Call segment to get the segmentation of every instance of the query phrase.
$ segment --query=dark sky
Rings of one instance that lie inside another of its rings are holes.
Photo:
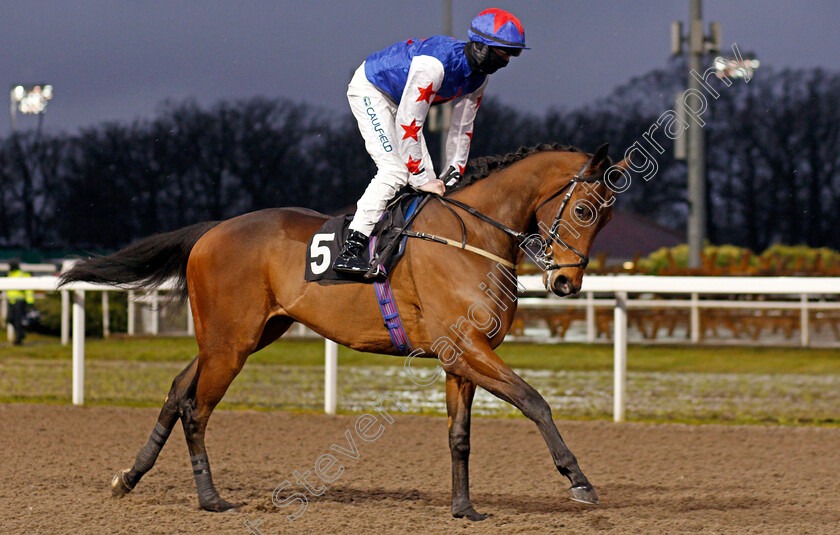
[[[153,117],[160,101],[194,96],[202,103],[257,95],[282,96],[346,113],[345,89],[351,73],[369,53],[407,37],[424,37],[442,32],[442,1],[350,0],[201,1],[105,0],[0,0],[0,81],[5,89],[13,83],[47,81],[55,85],[55,97],[49,106],[44,128],[50,131],[70,131],[103,121]],[[464,40],[470,19],[487,6],[511,10],[524,23],[529,50],[491,78],[487,93],[519,109],[540,113],[553,106],[569,108],[594,101],[633,76],[663,65],[669,54],[669,26],[672,20],[687,20],[688,0],[560,0],[496,1],[453,0],[453,34]],[[753,50],[762,62],[778,68],[819,66],[840,71],[840,1],[705,0],[704,20],[722,22],[724,47],[736,41],[742,51]],[[0,136],[10,132],[9,117],[0,119]],[[20,120],[20,128],[33,128],[34,120]]]

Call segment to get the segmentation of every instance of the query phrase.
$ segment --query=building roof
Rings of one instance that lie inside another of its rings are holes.
[[[637,213],[616,209],[613,213],[613,219],[598,233],[589,255],[593,257],[599,254],[606,254],[608,263],[631,260],[638,254],[643,257],[663,247],[673,247],[687,242],[685,233],[671,229],[662,225],[651,218]]]

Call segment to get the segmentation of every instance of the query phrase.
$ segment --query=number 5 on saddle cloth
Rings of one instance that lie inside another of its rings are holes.
[[[379,259],[373,272],[375,276],[368,278],[362,276],[336,272],[331,267],[334,260],[342,249],[349,231],[348,226],[354,215],[338,216],[327,221],[308,242],[307,251],[305,280],[322,284],[371,283],[385,279],[395,266],[404,253],[407,236],[401,235],[402,231],[410,228],[410,222],[426,194],[417,192],[407,187],[398,192],[394,199],[388,205],[385,212],[371,234],[370,245],[363,258],[370,261],[371,257]],[[399,238],[399,244],[392,243]]]

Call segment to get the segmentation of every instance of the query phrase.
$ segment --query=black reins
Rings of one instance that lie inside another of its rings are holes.
[[[510,236],[516,241],[517,245],[525,240],[529,236],[525,233],[518,232],[495,220],[478,211],[478,210],[457,200],[445,197],[438,197],[443,203],[449,203],[462,209],[474,216],[484,221],[501,230]]]

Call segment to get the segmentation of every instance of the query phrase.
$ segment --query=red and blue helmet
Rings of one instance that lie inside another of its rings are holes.
[[[525,44],[525,35],[524,28],[519,20],[511,14],[501,9],[492,8],[483,11],[472,20],[468,35],[470,40],[498,47],[529,49]]]

